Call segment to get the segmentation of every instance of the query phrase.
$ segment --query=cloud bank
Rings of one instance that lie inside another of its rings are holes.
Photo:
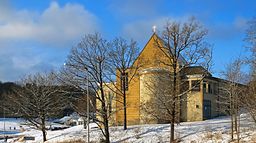
[[[82,6],[78,4],[69,4],[71,3],[66,4],[61,8],[57,2],[51,2],[48,8],[44,10],[44,11],[40,13],[26,10],[26,9],[22,10],[18,10],[12,9],[8,3],[4,3],[1,7],[0,22],[0,39],[5,40],[32,40],[44,43],[51,44],[55,44],[59,45],[63,40],[65,44],[81,36],[86,33],[91,33],[96,31],[100,28],[97,24],[97,18]]]
[[[62,6],[61,6],[55,1],[51,2],[48,7],[41,11],[34,11],[26,9],[15,9],[8,0],[0,1],[0,77],[0,81],[13,81],[17,80],[25,74],[32,74],[36,72],[49,71],[47,70],[55,69],[61,65],[65,58],[70,48],[76,44],[79,39],[85,34],[92,33],[99,30],[98,18],[79,4],[68,3]]]

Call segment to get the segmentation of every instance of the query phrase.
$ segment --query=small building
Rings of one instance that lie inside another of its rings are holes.
[[[80,116],[76,113],[74,113],[69,116],[65,116],[62,118],[54,121],[54,123],[57,123],[69,126],[83,125],[84,124],[84,120],[83,120],[84,118]]]
[[[84,120],[81,116],[79,119],[78,117],[77,124],[78,125],[84,125]]]

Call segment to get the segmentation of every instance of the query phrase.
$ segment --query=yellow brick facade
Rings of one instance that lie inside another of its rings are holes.
[[[153,34],[135,62],[134,61],[134,65],[141,65],[140,69],[136,72],[128,86],[129,86],[126,96],[127,104],[127,121],[128,125],[150,123],[160,123],[156,120],[149,114],[142,109],[143,102],[150,101],[151,97],[156,95],[153,93],[158,93],[158,89],[160,92],[163,83],[167,82],[166,80],[170,71],[169,67],[163,64],[170,62],[162,50],[158,48],[155,42],[158,39],[157,35]],[[180,110],[180,121],[199,121],[204,119],[204,108],[207,109],[208,114],[207,115],[208,118],[218,116],[216,109],[216,97],[213,93],[209,93],[203,90],[208,90],[208,84],[212,83],[217,84],[218,80],[206,78],[202,80],[202,77],[192,76],[187,76],[187,80],[191,89],[192,85],[192,81],[200,81],[200,91],[191,91],[185,95],[180,98],[186,99],[179,104]],[[115,109],[116,109],[113,122],[115,122],[115,125],[122,125],[124,116],[123,109],[123,104],[120,102],[114,102]],[[122,96],[119,94],[115,94],[116,101],[122,101]],[[117,78],[116,83],[117,89],[121,87],[119,78]],[[134,71],[128,71],[128,75],[129,81]],[[205,105],[204,102],[206,99],[209,105]],[[150,81],[154,81],[154,83],[150,83]],[[151,88],[147,88],[148,84]],[[207,108],[210,107],[210,112]]]

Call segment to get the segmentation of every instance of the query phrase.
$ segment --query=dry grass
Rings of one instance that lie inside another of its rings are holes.
[[[84,140],[80,139],[72,139],[74,140],[69,140],[58,142],[56,143],[88,143]],[[97,143],[95,142],[89,142],[92,143]]]
[[[87,143],[85,140],[81,139],[66,140],[66,141],[57,142],[57,143]],[[95,141],[92,141],[90,143],[96,143]],[[97,143],[98,143],[98,142]]]
[[[221,131],[215,132],[212,131],[211,127],[207,127],[209,126],[205,127],[205,131],[204,135],[202,139],[205,141],[212,141],[217,143],[218,142],[222,141],[223,139],[222,132]]]
[[[181,136],[180,132],[176,132],[175,134],[175,138],[174,143],[180,143],[181,141]]]
[[[217,132],[214,136],[216,140],[223,140],[222,133],[223,132],[218,131],[220,132]]]
[[[252,142],[255,143],[256,143],[256,134],[254,134],[251,139]]]
[[[81,139],[77,139],[79,140],[70,140],[58,142],[56,143],[85,143],[87,142]]]
[[[160,143],[164,142],[164,140],[162,136],[160,135],[162,134],[156,134],[157,138],[158,138],[158,142]]]
[[[136,140],[137,139],[141,138],[140,137],[140,134],[141,130],[139,126],[138,129],[137,127],[134,131]]]
[[[214,134],[211,130],[209,131],[208,131],[204,134],[204,138],[203,139],[207,140],[205,141],[209,140],[213,140]]]

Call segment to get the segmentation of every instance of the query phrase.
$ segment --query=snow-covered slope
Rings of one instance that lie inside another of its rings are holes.
[[[190,143],[192,142],[196,143],[203,142],[201,143],[210,142],[221,142],[225,143],[230,141],[230,121],[229,117],[223,117],[210,120],[195,122],[185,122],[175,126],[176,130],[175,136],[182,142],[186,142]],[[119,143],[120,142],[145,143],[168,142],[169,140],[170,128],[168,124],[149,124],[145,125],[139,125],[129,126],[127,130],[123,130],[122,126],[114,127],[110,127],[111,142]],[[74,140],[81,139],[86,140],[87,130],[83,129],[83,125],[79,125],[62,130],[54,131],[47,131],[47,143],[51,143],[69,140]],[[256,127],[254,123],[245,116],[242,116],[240,124],[241,128],[241,141],[248,142],[256,142]],[[90,133],[90,140],[98,142],[103,137],[100,131],[95,124],[91,124]],[[31,136],[35,136],[35,141],[29,141],[32,142],[41,142],[42,138],[41,132],[37,130],[29,128],[25,128],[28,130],[19,134],[20,135]],[[17,125],[17,129],[21,121],[9,120],[6,123],[6,125]],[[2,120],[0,120],[0,129],[2,129]],[[15,139],[11,139],[7,142],[13,142]]]

